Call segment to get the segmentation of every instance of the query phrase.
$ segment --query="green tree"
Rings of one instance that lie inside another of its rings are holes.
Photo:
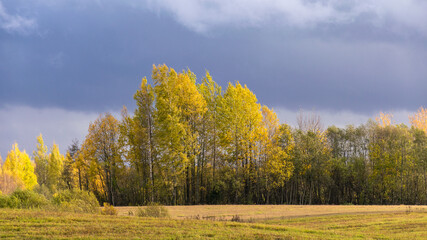
[[[408,156],[410,145],[410,136],[407,127],[403,125],[398,125],[392,124],[388,125],[371,123],[370,130],[371,132],[369,146],[369,154],[371,174],[370,175],[370,184],[372,192],[371,199],[377,203],[382,204],[396,204],[403,201],[403,179],[405,175],[404,171],[406,166],[411,159]]]
[[[43,138],[41,133],[37,138],[37,144],[36,151],[33,151],[33,156],[35,163],[35,173],[37,177],[38,183],[41,187],[43,185],[47,186],[48,180],[48,163],[49,161],[48,148],[44,143],[44,142]]]
[[[143,168],[145,173],[145,187],[148,191],[146,195],[149,200],[154,203],[155,193],[155,188],[154,169],[156,153],[155,154],[154,129],[154,122],[153,118],[154,112],[154,91],[150,84],[147,83],[147,79],[145,77],[142,81],[140,88],[134,95],[135,100],[137,105],[137,109],[135,111],[134,121],[136,125],[135,126],[135,130],[138,136],[137,141],[137,145],[143,150],[142,153],[143,157],[140,158],[144,164],[144,165],[148,167]]]
[[[319,116],[315,114],[305,115],[301,113],[297,118],[298,128],[293,133],[295,144],[292,159],[295,169],[289,184],[291,187],[289,199],[292,204],[324,204],[329,202],[327,191],[328,184],[330,180],[330,149],[328,145],[325,131],[323,131],[321,122]]]
[[[63,169],[64,157],[59,151],[58,145],[54,143],[51,149],[51,151],[49,155],[49,159],[47,167],[48,172],[47,179],[47,185],[52,192],[56,192],[61,185],[61,178]]]
[[[79,148],[78,140],[73,140],[72,144],[69,146],[63,163],[62,180],[65,185],[65,187],[71,190],[72,189],[77,187],[78,185],[77,181],[78,179],[78,172],[76,160],[78,156]]]
[[[367,203],[366,195],[368,191],[367,179],[368,175],[367,168],[368,152],[366,127],[362,125],[356,128],[350,125],[343,129],[332,126],[327,129],[327,137],[332,156],[331,163],[331,170],[330,174],[332,182],[329,187],[330,198],[329,202],[333,204],[352,203],[356,204]]]
[[[413,183],[407,188],[411,190],[411,198],[414,201],[410,204],[427,204],[427,134],[423,129],[412,128],[411,130],[413,138],[413,145],[414,162],[413,169],[410,169],[410,176],[412,177]]]
[[[122,121],[120,125],[120,143],[122,146],[123,151],[132,168],[129,170],[129,174],[136,174],[134,186],[128,186],[128,188],[134,188],[133,192],[138,194],[132,194],[132,201],[139,204],[155,201],[156,192],[155,179],[156,151],[154,132],[154,122],[153,118],[154,112],[154,92],[152,87],[148,83],[146,78],[143,78],[140,87],[134,95],[137,107],[133,116],[129,116],[126,108],[123,109],[122,114]]]

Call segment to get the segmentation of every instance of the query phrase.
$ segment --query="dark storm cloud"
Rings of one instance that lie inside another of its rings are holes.
[[[0,31],[0,105],[26,105],[34,107],[53,107],[76,110],[93,111],[118,110],[123,105],[133,106],[132,96],[143,76],[149,76],[152,64],[165,63],[179,70],[188,67],[202,77],[205,69],[209,69],[216,81],[225,87],[227,82],[237,80],[248,85],[256,94],[262,103],[290,109],[307,108],[368,112],[391,109],[415,109],[425,103],[427,84],[424,80],[427,74],[423,63],[427,60],[427,49],[423,43],[427,32],[421,21],[427,19],[419,9],[427,9],[425,4],[416,5],[417,1],[345,1],[305,1],[299,0],[283,1],[192,1],[56,1],[41,0],[37,1],[4,1],[0,8],[0,26],[16,26]]]
[[[285,1],[269,0],[165,0],[161,1],[141,0],[104,1],[90,0],[0,0],[0,153],[4,159],[14,141],[31,153],[35,146],[35,137],[42,132],[48,145],[55,141],[63,153],[74,137],[83,140],[89,124],[100,112],[109,111],[119,117],[120,108],[126,104],[131,110],[134,105],[132,96],[144,76],[150,77],[152,65],[165,63],[179,71],[188,67],[201,78],[207,68],[219,84],[226,88],[228,82],[240,81],[254,91],[260,102],[274,108],[283,122],[293,123],[299,109],[315,110],[325,119],[325,125],[361,124],[378,111],[393,111],[399,122],[407,122],[406,116],[426,103],[427,81],[427,45],[427,2],[416,0],[289,0]]]
[[[160,38],[165,26],[151,14],[141,11],[135,11],[131,8],[120,10],[113,7],[105,8],[93,3],[81,7],[77,7],[70,4],[50,7],[38,4],[37,19],[39,27],[36,32],[29,36],[1,33],[0,58],[2,63],[1,70],[1,102],[37,106],[54,106],[75,109],[94,110],[116,108],[128,102],[143,75],[149,73],[153,62],[159,61],[156,49],[161,49],[164,42]],[[168,32],[175,34],[174,27]]]

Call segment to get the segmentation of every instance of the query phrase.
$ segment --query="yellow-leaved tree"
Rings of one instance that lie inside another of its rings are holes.
[[[199,92],[201,93],[206,103],[207,111],[203,114],[202,121],[199,127],[200,137],[201,160],[198,165],[200,170],[198,172],[200,176],[200,187],[202,190],[200,197],[202,201],[207,199],[208,189],[215,189],[214,191],[219,190],[220,186],[218,183],[216,174],[218,163],[220,162],[219,144],[219,131],[218,127],[219,121],[219,104],[222,98],[221,88],[212,78],[209,72],[207,70],[206,75],[202,80],[202,83],[198,85]]]
[[[422,107],[420,108],[419,108],[418,112],[413,115],[414,116],[409,116],[410,121],[412,126],[416,128],[420,129],[427,133],[427,108]]]
[[[255,197],[256,179],[256,161],[257,157],[256,147],[259,131],[262,120],[261,107],[254,93],[248,89],[246,85],[242,86],[238,81],[235,85],[229,84],[220,103],[219,110],[220,143],[224,151],[225,159],[231,168],[231,174],[227,184],[233,187],[227,190],[233,196],[235,203],[242,197],[246,203],[254,202]]]
[[[392,125],[393,123],[392,118],[393,120],[393,116],[392,114],[380,112],[379,115],[375,119],[377,123],[380,127],[384,127]]]
[[[173,197],[175,204],[180,197],[184,198],[185,203],[190,204],[196,201],[199,189],[195,188],[196,164],[198,155],[199,157],[200,147],[198,140],[200,135],[197,128],[202,119],[203,114],[206,112],[206,102],[203,97],[199,92],[195,83],[196,79],[195,75],[190,71],[178,73],[173,69],[169,69],[166,65],[153,66],[153,78],[155,85],[154,90],[156,97],[156,110],[155,115],[156,125],[156,139],[159,145],[159,149],[162,161],[171,168],[163,169],[170,172],[171,179],[168,182],[173,193]],[[178,183],[184,183],[183,178],[186,178],[184,187]]]
[[[47,167],[48,171],[47,180],[47,185],[52,192],[55,192],[61,184],[60,182],[63,169],[64,156],[59,152],[59,150],[58,145],[54,143],[52,147],[51,152],[49,155],[49,159]]]
[[[119,146],[118,142],[119,136],[119,123],[117,119],[109,113],[101,115],[89,126],[88,133],[82,146],[83,160],[88,161],[86,166],[87,175],[88,189],[92,191],[102,200],[107,201],[112,205],[116,205],[119,188],[118,183],[120,170],[123,166],[123,162],[120,156]]]
[[[3,168],[3,172],[15,178],[17,181],[22,182],[22,187],[25,189],[33,189],[36,184],[37,186],[37,178],[34,172],[34,167],[28,155],[25,150],[21,152],[18,147],[18,143],[15,143],[12,148],[12,149],[8,154],[4,163]]]
[[[288,138],[292,137],[289,128],[285,125],[281,126],[278,118],[275,112],[264,105],[262,108],[262,115],[263,117],[260,138],[260,148],[259,161],[263,170],[266,189],[265,198],[268,205],[271,192],[273,190],[284,186],[285,181],[292,175],[293,165],[290,158],[290,153],[293,148],[293,142]],[[286,138],[286,143],[284,143],[284,138]],[[260,184],[258,180],[256,184]]]
[[[6,195],[10,194],[18,188],[18,187],[22,187],[22,182],[13,177],[5,171],[3,170],[2,165],[3,162],[1,156],[0,157],[0,195],[2,194],[6,194]]]
[[[120,124],[120,137],[119,142],[121,146],[129,146],[127,147],[122,147],[125,158],[129,163],[131,167],[131,174],[137,175],[136,179],[139,181],[139,187],[133,190],[131,198],[136,201],[155,202],[156,190],[156,181],[154,172],[156,167],[156,150],[154,138],[154,89],[148,82],[146,78],[143,78],[140,87],[133,96],[137,106],[134,116],[129,116],[125,107],[122,109],[122,120]],[[130,185],[128,189],[133,188]]]
[[[2,158],[0,154],[0,195],[2,195],[3,183],[3,178],[2,165],[2,161],[3,163]]]

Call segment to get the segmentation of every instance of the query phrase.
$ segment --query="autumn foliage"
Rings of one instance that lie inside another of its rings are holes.
[[[89,125],[88,133],[81,145],[74,140],[64,157],[55,143],[50,149],[44,143],[41,134],[37,139],[37,149],[33,153],[34,162],[15,144],[1,167],[0,190],[7,195],[17,189],[36,189],[54,194],[63,191],[89,191],[100,201],[112,205],[144,205],[154,203],[173,205],[188,204],[336,204],[427,204],[427,110],[422,108],[410,118],[411,127],[393,122],[392,115],[381,113],[376,119],[358,127],[350,125],[344,128],[332,126],[324,128],[318,115],[299,114],[295,128],[280,122],[274,110],[260,104],[254,93],[246,86],[238,82],[230,83],[224,90],[215,82],[209,72],[200,80],[189,70],[178,72],[164,65],[153,66],[151,81],[144,78],[133,97],[136,102],[136,109],[130,113],[124,106],[120,121],[108,113],[102,114]]]

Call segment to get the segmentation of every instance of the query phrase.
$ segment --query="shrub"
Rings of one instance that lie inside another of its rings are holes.
[[[15,190],[10,196],[8,202],[7,207],[14,208],[40,208],[45,207],[49,205],[49,201],[42,195],[29,190]]]
[[[52,203],[60,210],[65,211],[78,212],[95,213],[99,213],[99,204],[95,196],[91,193],[86,191],[78,190],[64,190],[60,191],[53,195]]]
[[[5,208],[9,207],[9,197],[5,195],[2,195],[0,192],[0,208]]]
[[[234,215],[231,220],[231,221],[236,222],[242,222],[242,220],[239,215]]]
[[[46,197],[46,199],[52,199],[53,194],[52,193],[49,189],[48,187],[43,184],[44,185],[37,185],[33,190],[33,191]]]
[[[118,213],[116,209],[112,206],[109,204],[105,202],[104,201],[104,205],[101,211],[101,214],[104,215],[117,215]]]
[[[162,218],[169,217],[169,215],[168,211],[165,207],[158,204],[155,204],[153,203],[148,205],[144,208],[139,208],[138,207],[137,216],[142,217],[147,217]]]

